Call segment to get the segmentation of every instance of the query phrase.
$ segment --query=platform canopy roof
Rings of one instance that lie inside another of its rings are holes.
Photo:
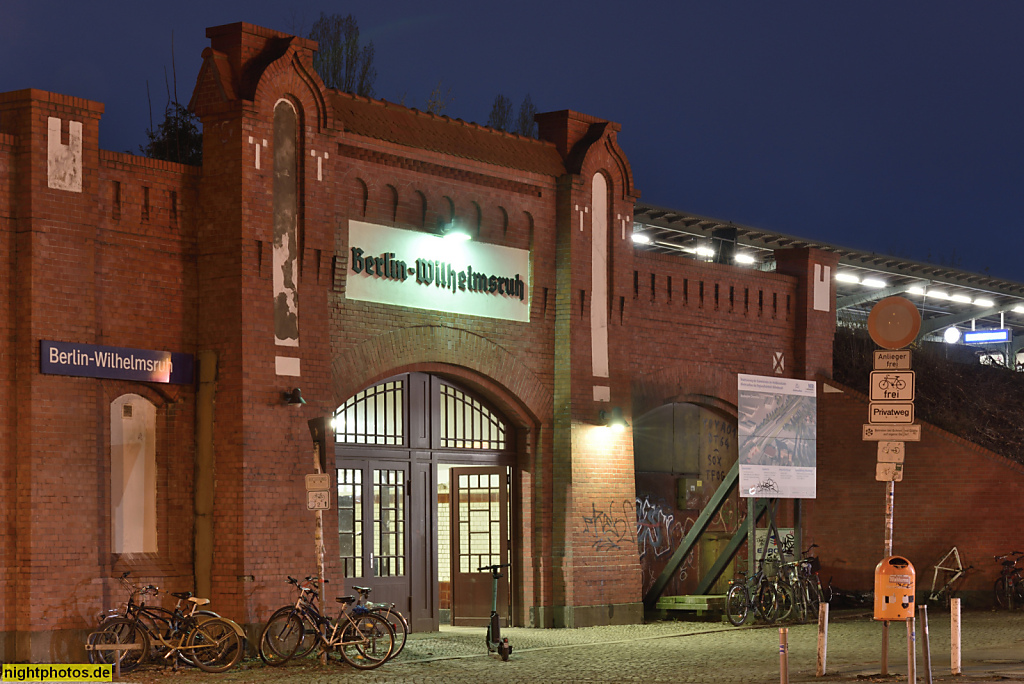
[[[836,273],[837,313],[839,325],[863,325],[872,306],[884,297],[895,295],[905,296],[916,304],[923,317],[921,339],[941,339],[946,329],[954,326],[962,331],[1005,328],[1012,331],[1014,351],[1024,347],[1024,284],[942,265],[920,262],[894,256],[864,251],[661,207],[640,203],[635,206],[633,230],[635,250],[646,250],[767,271],[775,270],[774,251],[778,249],[812,247],[839,255],[839,266]]]

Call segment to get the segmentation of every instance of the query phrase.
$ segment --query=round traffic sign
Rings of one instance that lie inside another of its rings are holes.
[[[873,342],[886,349],[901,349],[915,340],[921,327],[921,317],[915,305],[904,297],[894,296],[883,299],[875,304],[868,316],[868,330]]]

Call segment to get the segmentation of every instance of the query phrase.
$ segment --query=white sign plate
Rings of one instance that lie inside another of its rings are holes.
[[[476,240],[453,242],[431,233],[402,229],[350,220],[347,260],[346,297],[350,299],[428,310],[529,322],[532,282],[529,250],[483,243]]]
[[[872,371],[870,375],[870,401],[914,401],[915,385],[915,371]]]
[[[874,350],[874,370],[910,370],[911,366],[911,354],[910,350]]]
[[[329,476],[328,474],[307,474],[305,477],[305,485],[307,491],[325,491],[330,489]]]
[[[892,481],[897,482],[902,481],[903,473],[903,464],[899,463],[876,463],[876,481]]]
[[[914,402],[871,402],[869,405],[869,412],[868,421],[872,424],[910,424],[914,422]]]
[[[307,510],[330,510],[330,491],[307,491]]]
[[[921,441],[921,424],[907,425],[886,425],[864,424],[862,427],[862,440],[867,441]]]
[[[878,444],[877,458],[878,462],[895,463],[901,464],[904,462],[905,450],[905,443],[897,441],[891,442],[881,440]]]

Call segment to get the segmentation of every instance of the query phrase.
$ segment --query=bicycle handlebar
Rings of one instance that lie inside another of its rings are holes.
[[[507,563],[503,564],[498,564],[489,566],[479,567],[477,571],[492,571],[499,570],[504,567],[510,567],[511,563]]]

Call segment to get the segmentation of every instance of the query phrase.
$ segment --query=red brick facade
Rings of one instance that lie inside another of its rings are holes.
[[[515,622],[537,626],[576,626],[641,620],[642,577],[634,515],[638,491],[631,434],[598,428],[599,411],[620,407],[628,420],[669,402],[695,402],[735,425],[736,373],[808,378],[830,374],[835,290],[826,286],[828,311],[814,306],[815,267],[835,269],[836,256],[815,250],[779,250],[775,273],[636,252],[630,239],[636,190],[628,162],[617,142],[618,124],[570,111],[541,114],[538,141],[325,89],[311,67],[312,42],[246,24],[213,28],[191,103],[204,126],[204,166],[192,168],[97,149],[102,104],[31,90],[0,95],[0,328],[5,336],[0,356],[0,643],[5,660],[82,660],[81,638],[98,612],[124,599],[114,579],[124,569],[167,590],[208,589],[220,613],[253,626],[291,597],[283,578],[311,566],[313,517],[301,504],[312,457],[306,420],[331,413],[353,394],[379,380],[410,370],[445,376],[480,394],[505,415],[518,431],[512,525]],[[470,224],[478,242],[529,250],[532,272],[529,323],[358,301],[346,297],[350,220],[428,232],[454,218]],[[157,407],[158,553],[119,558],[110,550],[110,402],[125,393],[138,393]],[[210,401],[191,385],[164,385],[40,374],[40,339],[183,352],[208,360],[196,373],[214,388]],[[272,260],[274,248],[274,110],[283,99],[298,113],[297,243],[298,347],[275,345]],[[809,505],[806,530],[832,551],[852,582],[862,582],[872,543],[865,534],[863,549],[822,539],[843,529],[839,492],[872,490],[869,468],[855,478],[838,438],[819,442],[819,501]],[[60,118],[64,145],[70,121],[82,122],[81,192],[48,186],[49,118]],[[849,398],[829,394],[819,399],[820,434],[851,434],[850,448],[862,453]],[[593,272],[595,208],[605,212],[607,274]],[[327,576],[339,578],[337,519],[326,514]],[[955,446],[994,478],[1017,470],[965,445]],[[275,358],[285,353],[302,364],[299,377],[279,376]],[[299,385],[308,403],[299,409],[283,405],[281,393]],[[745,514],[734,496],[730,528]],[[854,505],[882,511],[866,494]]]

